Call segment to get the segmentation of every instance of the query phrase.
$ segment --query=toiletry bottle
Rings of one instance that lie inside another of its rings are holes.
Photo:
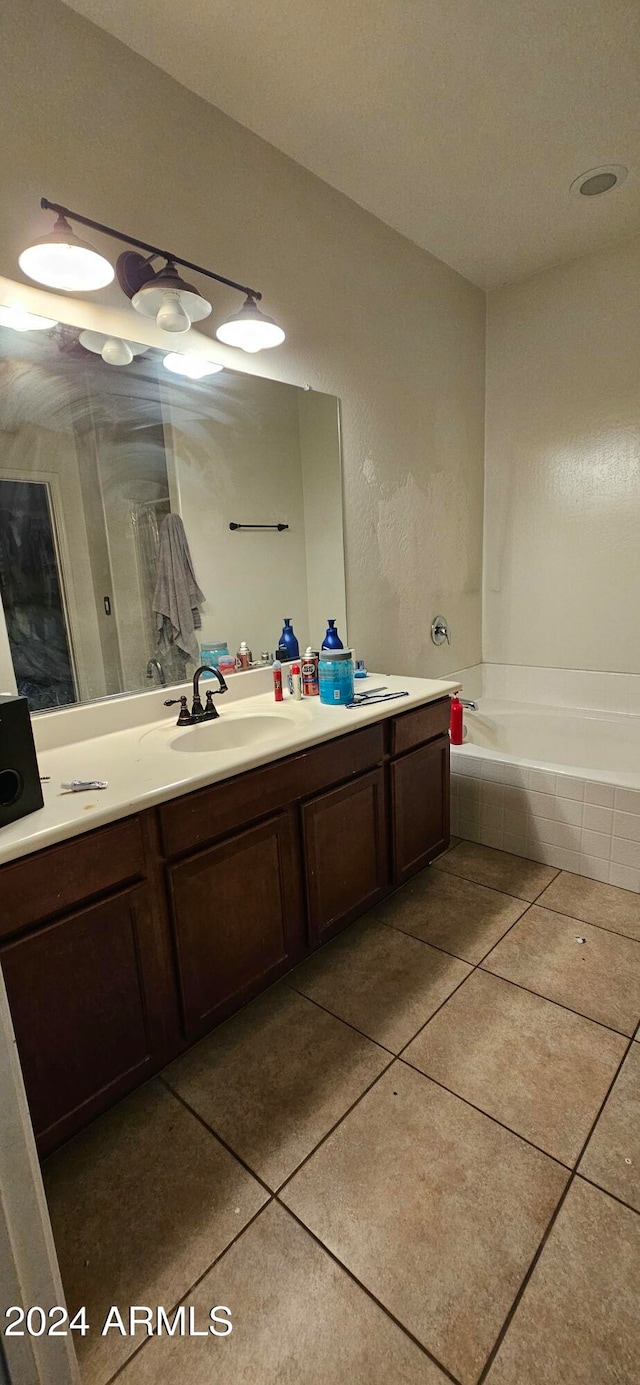
[[[450,719],[450,740],[452,745],[462,745],[464,734],[463,715],[463,706],[456,694],[451,698]]]
[[[278,659],[275,659],[272,666],[274,689],[274,697],[276,702],[283,702],[282,670],[281,663]]]
[[[292,627],[291,618],[285,618],[283,629],[278,648],[278,656],[281,660],[290,661],[295,660],[299,658],[299,644]]]
[[[335,627],[336,623],[336,619],[329,619],[326,633],[322,645],[322,649],[343,649],[343,644]]]
[[[246,642],[243,640],[240,644],[236,657],[236,668],[240,670],[249,669],[252,661],[252,655]]]
[[[224,654],[220,654],[218,661],[218,670],[224,677],[236,671],[236,658],[228,653]]]
[[[301,700],[302,695],[300,664],[294,663],[291,669],[291,674],[293,686],[293,696],[295,700]]]
[[[319,692],[318,671],[319,654],[310,647],[308,647],[302,660],[301,665],[301,674],[302,692],[303,696],[317,696]]]

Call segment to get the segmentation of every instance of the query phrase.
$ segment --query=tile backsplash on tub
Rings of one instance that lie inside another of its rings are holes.
[[[640,893],[640,792],[553,771],[457,753],[451,748],[451,830],[455,835]]]

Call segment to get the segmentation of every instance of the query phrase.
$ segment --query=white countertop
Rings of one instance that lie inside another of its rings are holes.
[[[229,694],[215,700],[221,718],[195,727],[177,728],[177,708],[164,709],[163,700],[188,689],[169,688],[44,715],[33,719],[40,774],[50,779],[43,783],[44,808],[0,829],[0,862],[6,862],[158,804],[295,753],[450,694],[460,687],[459,681],[414,679],[376,673],[356,682],[357,693],[383,685],[388,692],[407,691],[409,696],[352,709],[322,705],[318,697],[294,701],[285,690],[284,703],[275,703],[269,669],[229,679]],[[61,791],[61,781],[108,780],[108,789],[75,793]],[[257,737],[251,744],[221,746],[221,739],[234,740],[237,725],[239,739],[247,731]],[[215,685],[202,679],[201,691]],[[252,728],[249,723],[252,718],[263,718]],[[189,748],[198,744],[206,747],[199,751]]]

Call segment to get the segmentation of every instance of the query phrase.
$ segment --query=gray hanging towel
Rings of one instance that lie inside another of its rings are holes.
[[[199,606],[205,598],[197,583],[182,518],[176,514],[170,514],[163,520],[159,536],[158,572],[153,604],[158,630],[158,647],[165,656],[177,651],[185,663],[189,660],[195,664],[199,664],[199,648],[195,633],[201,626]]]

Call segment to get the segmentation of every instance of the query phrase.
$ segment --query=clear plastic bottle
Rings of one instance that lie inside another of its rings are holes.
[[[343,705],[353,700],[354,690],[354,671],[352,651],[348,649],[323,649],[320,653],[318,670],[319,674],[319,693],[321,703],[328,705]]]

